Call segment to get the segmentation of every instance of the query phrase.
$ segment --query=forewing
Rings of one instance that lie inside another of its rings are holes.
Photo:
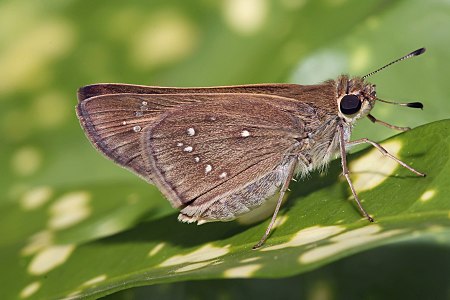
[[[280,109],[286,101],[286,107],[292,106],[292,100],[282,97],[254,94],[221,94],[185,95],[172,95],[173,100],[191,98],[201,102],[187,104],[166,112],[158,120],[144,130],[142,146],[145,150],[144,158],[149,171],[154,175],[153,180],[174,206],[187,205],[200,197],[210,199],[232,193],[245,187],[273,170],[286,160],[295,147],[298,147],[304,134],[303,122],[294,114]]]
[[[77,107],[77,114],[81,124],[86,134],[94,146],[105,155],[120,165],[136,173],[151,183],[152,175],[146,167],[142,157],[141,136],[144,128],[153,123],[159,118],[161,114],[173,108],[196,99],[188,99],[185,101],[177,101],[171,98],[170,95],[161,95],[157,97],[147,95],[131,94],[107,94],[84,99],[80,96],[80,101]]]
[[[297,102],[302,102],[314,107],[314,106],[332,113],[336,113],[336,85],[335,81],[328,81],[321,84],[313,85],[283,84],[257,84],[230,86],[207,87],[197,88],[181,88],[167,87],[149,86],[125,84],[95,84],[86,86],[79,89],[78,94],[79,101],[93,97],[103,95],[121,94],[150,95],[181,94],[243,94],[257,94],[272,95],[297,100]]]

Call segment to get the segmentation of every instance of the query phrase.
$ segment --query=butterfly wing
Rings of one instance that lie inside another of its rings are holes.
[[[315,115],[317,111],[309,101],[311,89],[324,89],[326,97],[332,85],[303,86],[283,84],[183,89],[106,84],[83,87],[79,90],[77,112],[81,124],[90,140],[99,151],[120,165],[136,173],[148,181],[157,185],[174,206],[186,209],[206,203],[211,203],[211,199],[225,199],[247,191],[243,197],[247,199],[253,196],[263,198],[274,189],[257,190],[263,185],[269,185],[280,179],[273,169],[283,164],[287,154],[294,147],[299,146],[304,135],[305,120],[321,116]],[[186,138],[195,138],[195,143],[187,144]],[[205,126],[200,132],[198,127]]]
[[[281,105],[283,101],[286,107],[295,105],[295,101],[277,96],[250,94],[206,94],[202,95],[180,94],[171,96],[174,100],[195,98],[196,101],[166,112],[156,121],[144,129],[142,144],[147,168],[152,175],[154,182],[175,207],[182,207],[214,202],[239,191],[259,180],[293,157],[294,149],[301,146],[304,135],[303,122],[293,114],[283,110],[273,104]]]
[[[80,101],[76,110],[80,123],[91,142],[100,152],[120,165],[136,173],[149,182],[152,182],[152,175],[146,167],[142,156],[141,141],[142,129],[156,121],[161,114],[186,102],[177,102],[169,96],[153,97],[148,97],[147,95],[131,94],[108,94],[96,96],[84,99],[84,89],[80,89],[79,94]]]
[[[151,86],[124,84],[95,84],[86,86],[79,89],[78,94],[78,98],[80,102],[89,98],[102,95],[123,94],[147,95],[182,94],[219,94],[230,93],[235,94],[239,93],[273,95],[296,100],[300,102],[306,102],[314,105],[314,103],[323,110],[334,113],[336,109],[336,104],[334,100],[328,101],[336,98],[336,81],[328,81],[323,83],[315,85],[281,84],[258,84],[227,86],[190,88],[180,88]]]

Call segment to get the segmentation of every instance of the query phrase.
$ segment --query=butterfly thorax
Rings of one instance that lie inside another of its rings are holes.
[[[335,91],[334,99],[321,99],[320,103],[333,101],[336,104],[334,112],[322,110],[319,106],[314,109],[314,114],[303,120],[305,123],[305,135],[300,147],[296,151],[298,158],[297,174],[304,175],[315,169],[321,169],[325,168],[331,159],[339,153],[339,145],[338,126],[342,127],[344,134],[344,140],[349,141],[353,127],[357,120],[368,115],[374,105],[376,97],[375,86],[358,77],[351,78],[346,75],[341,75],[337,80],[327,81],[326,84]],[[358,109],[354,114],[343,109],[341,103],[346,95],[357,96],[353,98],[360,101],[357,106]]]

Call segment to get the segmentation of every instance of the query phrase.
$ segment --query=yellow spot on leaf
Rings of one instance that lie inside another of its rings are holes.
[[[27,256],[35,253],[41,250],[50,246],[53,242],[54,235],[53,234],[50,230],[44,230],[35,234],[29,238],[28,243],[22,250],[21,253],[22,255]]]
[[[224,0],[224,7],[223,11],[225,20],[231,28],[239,34],[248,35],[255,33],[263,27],[264,23],[267,18],[268,10],[268,4],[267,0]]]
[[[18,150],[13,156],[11,162],[12,168],[15,173],[21,176],[28,176],[34,174],[38,170],[42,163],[42,156],[40,152],[34,147],[30,146],[26,146]]]
[[[111,218],[98,223],[94,225],[93,225],[91,233],[92,233],[92,236],[105,236],[114,234],[121,231],[126,226],[127,222],[126,220],[118,218]]]
[[[67,23],[61,20],[47,20],[43,23],[39,23],[13,38],[13,42],[4,44],[0,53],[0,70],[9,70],[6,72],[0,72],[0,95],[15,90],[34,85],[45,76],[43,76],[50,63],[65,55],[73,44],[74,38],[73,28]]]
[[[354,230],[343,234],[332,239],[333,243],[332,244],[314,248],[300,255],[299,260],[300,264],[307,264],[316,262],[330,257],[346,251],[349,249],[365,245],[380,240],[386,239],[404,232],[404,230],[392,230],[381,233],[377,233],[381,230],[381,227],[377,225],[371,225],[364,228]]]
[[[381,231],[381,229],[382,229],[380,225],[375,224],[373,225],[368,225],[354,230],[348,231],[331,238],[330,240],[333,241],[344,241],[349,239],[358,238],[366,236],[375,234]]]
[[[259,260],[262,258],[260,257],[253,257],[245,259],[244,259],[239,262],[241,263],[247,263]]]
[[[90,194],[83,191],[69,193],[64,195],[58,200],[50,207],[50,211],[51,217],[48,222],[48,226],[53,229],[57,230],[66,228],[78,223],[88,217],[91,212],[90,205],[89,207]]]
[[[88,280],[81,285],[84,286],[89,286],[96,285],[96,284],[105,280],[106,280],[107,276],[106,274],[101,274],[103,275],[100,275]]]
[[[31,261],[28,267],[28,272],[32,275],[41,275],[46,273],[57,267],[65,262],[69,257],[75,248],[75,245],[54,245],[56,246],[51,246],[42,250],[35,255]]]
[[[24,194],[20,201],[21,206],[26,210],[32,210],[40,207],[46,203],[50,198],[51,197],[53,192],[51,188],[47,186],[39,186],[41,187],[36,187],[32,189]]]
[[[214,261],[208,261],[204,262],[200,262],[187,265],[180,268],[176,270],[175,269],[175,273],[186,272],[202,268],[206,266],[211,264]]]
[[[313,226],[299,231],[288,241],[284,243],[272,246],[266,247],[261,248],[261,251],[270,251],[277,250],[290,247],[298,247],[304,245],[322,240],[341,232],[346,229],[341,226],[328,226],[324,227],[318,226]]]
[[[421,200],[419,201],[426,202],[435,196],[436,191],[434,190],[428,190],[426,191],[421,195],[419,199]]]
[[[148,256],[153,256],[157,254],[165,245],[165,243],[161,243],[157,244],[149,253]]]
[[[273,228],[277,228],[282,226],[287,220],[288,219],[288,215],[283,215],[281,216],[277,216],[277,218],[274,224]]]
[[[210,244],[207,244],[202,247],[190,253],[182,255],[176,255],[164,261],[160,264],[161,267],[165,267],[170,266],[187,263],[193,263],[206,261],[214,259],[227,254],[230,250],[229,249],[229,245],[224,247],[216,247]]]
[[[353,183],[356,191],[360,192],[372,189],[384,182],[388,177],[393,175],[398,166],[398,163],[391,159],[382,155],[379,150],[375,148],[356,160],[350,162],[350,169]],[[402,147],[401,141],[392,141],[381,144],[389,153],[397,157]]]
[[[251,277],[254,273],[260,269],[261,269],[262,265],[260,264],[251,264],[249,265],[241,266],[229,269],[224,272],[224,277],[229,278],[246,278]]]
[[[149,69],[172,62],[178,61],[192,53],[198,42],[198,34],[196,26],[192,22],[182,15],[175,12],[170,11],[160,13],[149,17],[149,24],[143,24],[141,31],[136,33],[136,39],[132,42],[131,57],[136,66]]]
[[[212,265],[218,265],[223,263],[223,260],[218,260],[220,259],[214,261],[213,260]]]
[[[22,290],[20,293],[20,298],[27,298],[29,297],[38,291],[41,286],[41,283],[38,281],[36,281],[31,283],[24,288]]]
[[[81,290],[76,290],[72,292],[67,295],[67,298],[72,299],[70,298],[74,297],[78,295],[83,291]]]

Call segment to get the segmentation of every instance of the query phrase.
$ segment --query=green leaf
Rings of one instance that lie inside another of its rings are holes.
[[[372,149],[367,149],[350,156],[350,168],[359,170],[353,174],[355,185],[367,210],[377,219],[374,225],[361,218],[356,206],[350,201],[347,183],[339,179],[340,165],[338,160],[331,163],[329,172],[325,175],[316,174],[295,184],[279,217],[283,222],[276,228],[264,247],[256,251],[251,249],[266,228],[268,220],[254,226],[243,226],[236,223],[216,223],[199,226],[178,223],[175,214],[141,223],[130,230],[105,238],[83,244],[46,245],[31,256],[19,251],[36,241],[19,242],[2,249],[2,257],[10,257],[1,264],[10,271],[9,278],[20,279],[22,287],[28,284],[39,284],[40,288],[34,296],[56,298],[72,295],[97,297],[134,286],[207,278],[268,277],[282,277],[302,273],[347,256],[384,245],[427,238],[450,247],[450,204],[445,197],[450,190],[446,183],[449,175],[450,131],[450,121],[442,121],[426,125],[397,136],[382,143],[385,147],[416,168],[427,172],[428,176],[424,178],[415,176]],[[23,261],[19,269],[17,259]]]
[[[0,208],[2,223],[0,228],[1,298],[56,298],[71,294],[101,296],[133,286],[183,280],[221,278],[241,273],[252,278],[289,276],[324,266],[340,264],[353,271],[360,252],[392,242],[393,250],[399,250],[399,240],[422,241],[448,249],[447,227],[448,207],[446,203],[448,154],[447,121],[423,127],[394,138],[393,150],[414,167],[429,174],[427,178],[416,178],[398,166],[392,174],[387,158],[378,159],[376,172],[363,168],[353,175],[366,209],[376,218],[377,224],[367,224],[351,201],[345,201],[349,195],[346,183],[338,180],[340,171],[338,160],[332,163],[326,175],[314,174],[294,185],[280,219],[287,218],[273,233],[265,249],[284,248],[270,251],[249,251],[249,247],[259,239],[269,221],[254,226],[232,223],[197,226],[177,223],[175,212],[157,190],[99,155],[87,141],[74,114],[77,88],[88,83],[113,82],[171,86],[199,86],[273,82],[315,83],[344,73],[363,75],[400,56],[420,47],[428,47],[425,55],[398,64],[370,78],[381,98],[396,101],[423,101],[424,112],[379,103],[372,112],[377,118],[396,125],[413,127],[448,117],[450,109],[449,94],[450,58],[448,34],[450,10],[447,1],[356,1],[296,1],[249,1],[249,6],[238,6],[248,1],[188,1],[180,0],[79,2],[6,0],[1,3],[0,29],[0,165]],[[335,237],[360,229],[362,238],[348,239],[348,245],[331,236],[305,245],[285,247],[299,230],[304,238],[308,233],[327,235],[341,230]],[[208,245],[211,255],[226,254],[210,260],[155,268],[173,256],[191,253]],[[356,126],[353,138],[366,137],[379,141],[392,135],[392,131],[363,120]],[[300,264],[300,256],[327,247],[344,247],[328,257]],[[383,276],[387,282],[396,280],[397,268],[393,263]],[[430,277],[420,271],[413,285],[419,286]],[[436,272],[435,282],[450,277],[444,272]],[[385,181],[370,190],[364,190],[364,183],[370,186],[377,183],[374,178]],[[356,162],[363,153],[357,153],[349,159]],[[384,247],[371,257],[377,261]],[[303,285],[306,277],[301,278],[298,285]],[[376,280],[365,277],[368,284]]]

